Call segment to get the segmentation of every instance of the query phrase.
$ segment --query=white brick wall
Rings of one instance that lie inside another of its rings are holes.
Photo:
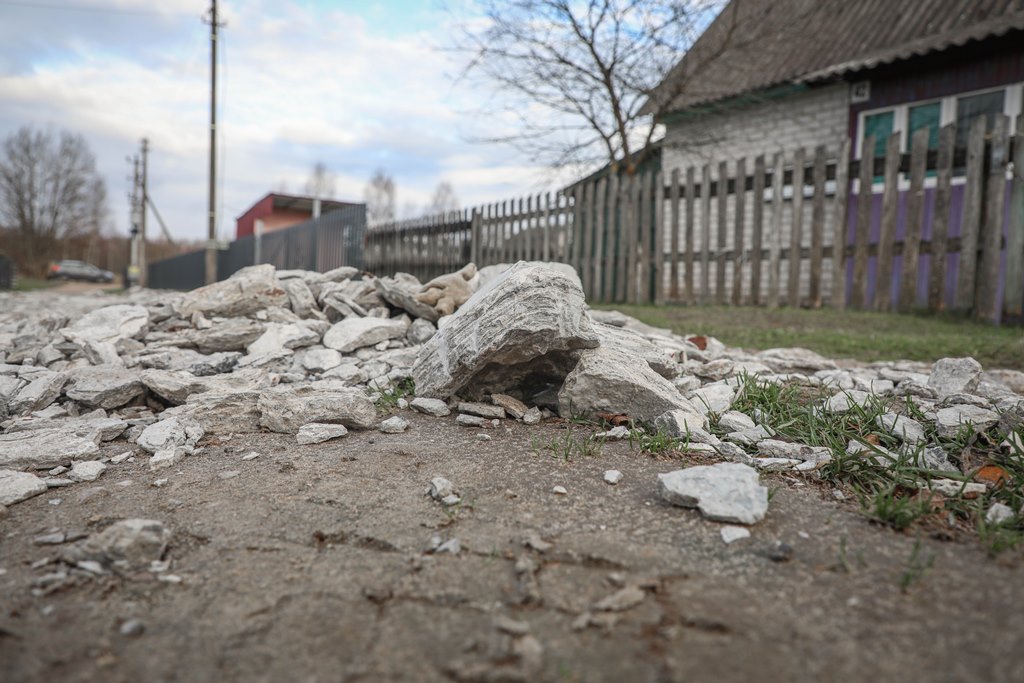
[[[824,144],[828,149],[830,159],[834,159],[839,145],[846,135],[848,116],[848,84],[838,84],[800,93],[785,99],[763,102],[734,111],[671,124],[666,132],[662,166],[667,183],[674,168],[680,168],[680,179],[685,182],[686,167],[695,166],[696,181],[700,183],[702,166],[710,162],[712,180],[717,178],[719,161],[728,161],[728,175],[735,175],[736,159],[746,157],[746,174],[753,174],[755,156],[762,154],[766,156],[766,170],[771,170],[775,153],[785,151],[784,166],[791,166],[794,152],[799,146],[804,146],[808,165],[813,159],[814,147]],[[780,240],[782,251],[780,279],[780,302],[786,302],[792,202],[786,200]],[[811,242],[812,202],[804,198],[801,245],[808,248]],[[753,194],[746,193],[744,247],[749,249],[752,241]],[[718,233],[717,198],[712,197],[710,209],[710,244],[713,251],[717,248]],[[834,202],[830,196],[825,208],[824,245],[831,245],[834,210]],[[735,196],[729,195],[727,205],[727,249],[733,248]],[[767,248],[772,224],[773,205],[766,201],[763,207],[764,248]],[[800,282],[801,299],[806,300],[809,293],[809,262],[805,260],[801,263]],[[822,276],[822,293],[827,302],[831,289],[831,263],[825,258]],[[695,208],[694,245],[699,251],[701,243],[701,212],[699,199]],[[768,284],[768,263],[763,263],[760,302],[764,302]],[[749,302],[750,270],[748,265],[743,272],[743,299]],[[726,265],[726,301],[731,297],[732,263]],[[666,248],[670,243],[669,210],[665,208]],[[715,290],[715,262],[709,267],[711,290]],[[698,262],[695,286],[699,292],[701,282]],[[680,225],[680,246],[682,250],[684,227]],[[685,222],[685,212],[681,209],[681,223]]]

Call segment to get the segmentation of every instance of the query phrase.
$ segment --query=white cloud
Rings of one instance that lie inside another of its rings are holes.
[[[337,177],[338,198],[361,201],[365,183],[377,166],[387,169],[396,179],[400,203],[426,204],[439,181],[449,179],[461,201],[474,205],[539,190],[543,174],[508,149],[466,143],[473,131],[506,131],[512,120],[503,114],[482,122],[474,115],[486,93],[452,84],[446,75],[457,70],[447,54],[433,46],[442,20],[406,31],[370,24],[363,16],[379,17],[383,6],[359,16],[342,10],[241,0],[225,5],[220,76],[221,237],[234,235],[234,218],[284,180],[292,191],[300,191],[313,164],[322,160]],[[108,184],[112,211],[122,232],[127,223],[125,156],[136,153],[140,137],[150,138],[150,193],[174,233],[193,240],[205,235],[209,128],[209,36],[199,18],[207,3],[194,0],[104,0],[121,14],[87,14],[70,18],[11,6],[3,9],[23,31],[51,31],[52,49],[43,50],[0,31],[0,138],[23,125],[51,125],[82,133],[93,147]],[[11,55],[28,44],[28,54]]]

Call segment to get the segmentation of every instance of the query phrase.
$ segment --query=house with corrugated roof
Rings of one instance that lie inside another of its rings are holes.
[[[952,122],[957,126],[957,147],[964,146],[971,121],[980,116],[1009,115],[1011,130],[1021,113],[1024,96],[1024,2],[1020,0],[917,0],[908,3],[889,0],[732,0],[652,94],[646,108],[666,127],[661,168],[673,169],[803,147],[834,146],[849,135],[856,159],[864,137],[874,136],[877,155],[884,155],[886,140],[892,132],[900,133],[903,150],[908,150],[913,132],[928,129],[930,147],[937,147],[939,127]]]

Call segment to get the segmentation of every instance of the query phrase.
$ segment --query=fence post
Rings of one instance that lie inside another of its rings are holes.
[[[745,200],[746,191],[745,186],[746,162],[745,158],[740,158],[737,162],[734,189],[734,234],[732,254],[733,271],[731,300],[733,305],[739,306],[742,302],[742,276],[744,260]]]
[[[945,310],[945,270],[947,254],[952,170],[956,127],[955,123],[950,123],[940,129],[938,155],[936,191],[932,225],[929,280],[929,308],[934,311]]]
[[[696,303],[694,288],[694,245],[695,219],[694,212],[696,203],[695,190],[695,167],[689,166],[686,173],[686,223],[684,239],[685,261],[685,299],[688,304]]]
[[[968,137],[966,179],[964,194],[963,217],[961,227],[961,247],[957,279],[957,292],[955,305],[958,310],[965,310],[971,307],[974,302],[976,280],[978,237],[982,208],[983,174],[986,122],[985,117],[977,117],[971,125]]]
[[[254,227],[254,249],[253,266],[262,263],[262,240],[264,228],[264,221],[261,219],[256,219]]]
[[[867,282],[868,248],[871,214],[873,177],[874,173],[875,136],[869,136],[864,139],[861,152],[857,210],[857,219],[854,238],[854,248],[853,281],[851,297],[851,306],[856,309],[865,309],[867,302]]]
[[[665,300],[664,265],[664,239],[665,235],[664,224],[664,176],[662,171],[658,170],[654,178],[654,206],[652,262],[652,275],[654,279],[654,289],[653,296],[655,305],[663,305]]]
[[[646,304],[652,301],[650,288],[651,274],[653,265],[652,232],[652,208],[652,172],[642,174],[637,222],[638,246],[638,303]]]
[[[621,274],[616,269],[619,239],[619,225],[617,221],[617,211],[619,192],[619,174],[615,173],[611,175],[608,186],[603,220],[605,236],[605,244],[603,252],[603,278],[601,301],[608,302],[615,300],[616,294],[616,282],[621,280]]]
[[[750,274],[750,304],[756,306],[760,304],[762,265],[764,193],[765,187],[765,158],[763,154],[755,157],[752,196],[752,229]]]
[[[727,210],[728,168],[727,162],[723,161],[719,163],[716,191],[717,218],[716,264],[716,285],[714,302],[717,306],[725,303],[726,271],[727,221]]]
[[[898,188],[900,157],[900,132],[890,134],[886,144],[883,197],[875,282],[874,309],[885,312],[892,308],[892,283],[893,249],[896,229],[898,201]]]
[[[1017,115],[1016,130],[1013,145],[1014,152],[1013,163],[1013,177],[1011,187],[1010,210],[1007,245],[1006,274],[1004,292],[1004,316],[1019,323],[1024,316],[1024,113]]]
[[[679,253],[680,201],[679,187],[680,177],[679,168],[674,168],[670,175],[669,199],[670,203],[670,248],[671,252],[670,275],[670,286],[669,295],[672,300],[679,300],[679,265],[678,261]]]
[[[594,301],[603,301],[604,281],[607,277],[606,269],[603,261],[606,250],[606,224],[607,190],[609,182],[608,178],[603,177],[597,182],[594,204],[594,217],[593,262],[592,266],[593,282],[591,296]]]
[[[787,305],[795,308],[800,306],[800,283],[803,212],[803,202],[805,151],[803,147],[799,147],[795,152],[792,175],[792,191],[789,256],[787,288]]]
[[[985,218],[982,229],[982,251],[978,286],[976,290],[975,316],[980,319],[995,323],[999,322],[1000,310],[998,298],[998,289],[1000,265],[1000,250],[1003,234],[1008,136],[1009,119],[1005,114],[997,114],[993,126],[989,159],[989,172],[987,180]]]
[[[822,306],[821,285],[824,235],[824,201],[826,176],[826,149],[824,145],[819,145],[815,150],[813,170],[813,183],[814,191],[813,195],[810,258],[809,302],[812,308],[818,309]]]
[[[482,216],[479,208],[473,208],[471,222],[471,255],[472,262],[482,268],[481,249],[481,228]]]
[[[904,232],[900,294],[899,305],[901,311],[911,311],[917,303],[918,264],[922,231],[922,221],[924,213],[924,182],[929,133],[928,129],[920,129],[914,133],[912,140],[911,171],[906,224]]]
[[[768,308],[777,308],[779,304],[781,269],[780,258],[783,211],[783,195],[784,173],[783,152],[777,152],[774,156],[772,173],[771,177],[773,206],[772,211],[772,222],[768,237],[769,261],[767,303]]]
[[[841,144],[836,166],[836,192],[834,200],[832,240],[832,257],[831,306],[839,311],[846,307],[846,261],[845,254],[847,238],[849,202],[849,174],[851,141],[847,137]]]

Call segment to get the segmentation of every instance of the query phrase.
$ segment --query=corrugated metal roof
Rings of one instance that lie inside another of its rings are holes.
[[[732,0],[652,95],[652,99],[670,101],[673,111],[787,83],[803,83],[828,79],[1024,29],[1024,0]]]

